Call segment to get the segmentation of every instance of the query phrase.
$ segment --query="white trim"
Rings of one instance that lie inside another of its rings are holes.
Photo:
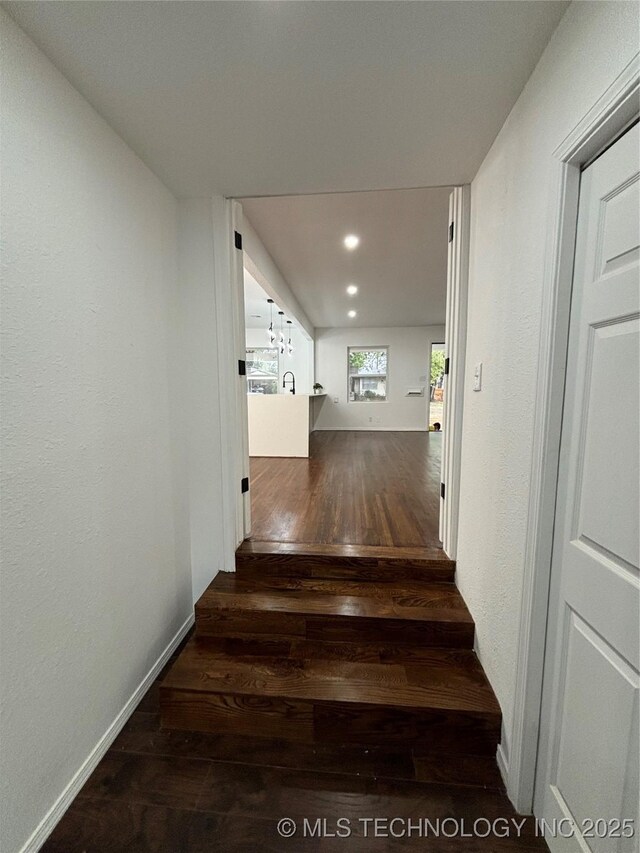
[[[235,391],[237,368],[233,355],[235,351],[234,334],[231,319],[234,315],[230,284],[231,278],[231,253],[233,237],[231,223],[231,203],[221,196],[212,196],[211,205],[213,236],[214,276],[216,323],[220,425],[220,448],[222,491],[222,530],[223,566],[235,567],[235,551],[243,537],[238,535],[238,497],[240,493],[240,484],[236,461],[236,450],[238,431],[235,419],[236,403]]]
[[[422,428],[390,427],[385,427],[369,425],[369,426],[330,427],[329,428],[315,427],[311,432],[322,431],[361,431],[368,432],[372,431],[389,432],[415,432],[420,433],[431,432]]]
[[[506,788],[509,776],[509,764],[503,744],[499,743],[497,749],[496,756],[496,760],[503,782]]]
[[[251,527],[251,502],[249,490],[243,494],[240,490],[240,479],[250,476],[248,420],[247,383],[246,376],[240,376],[237,367],[237,361],[246,359],[246,337],[244,293],[244,250],[232,249],[230,269],[230,282],[233,316],[233,335],[235,358],[234,364],[235,428],[234,432],[241,440],[235,444],[238,455],[237,466],[237,487],[239,498],[236,522],[237,537],[241,541],[250,535]],[[243,210],[239,202],[231,199],[231,231],[242,234]],[[230,239],[235,236],[232,232]]]
[[[445,498],[440,500],[440,536],[445,553],[452,559],[456,559],[458,532],[459,489],[460,482],[467,322],[470,217],[470,185],[455,187],[451,194],[449,206],[449,221],[454,226],[453,239],[448,245],[447,297],[445,332],[445,358],[449,358],[449,371],[444,382],[443,445],[441,482],[445,484]]]
[[[179,629],[106,731],[102,736],[35,830],[21,849],[19,853],[36,853],[45,842],[67,810],[76,796],[118,735],[175,650],[194,623],[194,613],[192,612]]]
[[[569,323],[569,316],[581,165],[589,161],[637,115],[640,83],[640,60],[637,54],[615,81],[554,152],[556,166],[552,184],[555,188],[551,202],[543,290],[543,301],[537,377],[530,488],[514,706],[514,720],[507,777],[507,792],[517,811],[528,814],[532,809],[538,747],[551,560]]]

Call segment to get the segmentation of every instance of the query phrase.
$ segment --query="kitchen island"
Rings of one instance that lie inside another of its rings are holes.
[[[309,434],[313,429],[318,410],[327,394],[248,394],[249,456],[256,456],[309,458]]]

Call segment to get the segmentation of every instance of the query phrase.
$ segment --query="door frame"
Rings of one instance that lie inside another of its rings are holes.
[[[246,361],[244,323],[244,305],[242,231],[242,206],[231,199],[215,196],[212,203],[212,216],[214,235],[214,256],[216,291],[216,320],[218,375],[220,403],[222,501],[224,565],[230,569],[235,566],[235,550],[250,533],[250,493],[242,491],[242,479],[249,476],[247,400],[246,395],[246,376],[240,372],[240,362]],[[240,240],[236,240],[236,233],[240,234]]]
[[[459,497],[461,466],[465,363],[466,353],[471,189],[469,184],[453,188],[449,201],[448,253],[445,334],[445,393],[444,397],[439,534],[445,553],[452,559],[456,559],[458,534]]]
[[[241,441],[236,442],[237,462],[239,479],[245,482],[239,491],[237,501],[236,533],[241,541],[248,537],[251,531],[250,462],[249,451],[247,386],[246,367],[246,333],[244,291],[244,253],[242,242],[243,208],[237,200],[231,200],[231,212],[234,246],[231,267],[231,279],[233,298],[233,342],[238,365],[244,364],[244,374],[239,368],[236,374],[235,395],[235,405],[237,433]]]
[[[514,705],[514,722],[511,746],[508,758],[501,743],[498,749],[498,760],[506,782],[508,794],[518,812],[532,812],[541,720],[543,675],[549,604],[549,591],[566,367],[576,231],[581,170],[638,119],[638,97],[640,90],[640,56],[636,55],[619,76],[584,116],[553,153],[552,192],[549,211],[538,366],[537,373],[529,500]]]

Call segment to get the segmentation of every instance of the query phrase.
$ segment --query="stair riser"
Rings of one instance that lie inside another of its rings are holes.
[[[396,560],[380,558],[339,556],[327,556],[307,554],[248,554],[236,553],[236,570],[240,578],[258,580],[266,575],[296,578],[335,579],[386,582],[411,580],[415,581],[454,582],[455,564],[447,560]]]
[[[380,643],[427,647],[471,649],[473,645],[474,627],[471,622],[437,621],[413,621],[404,619],[370,618],[351,615],[339,616],[306,615],[275,611],[263,612],[258,615],[252,611],[224,611],[196,608],[196,632],[199,637],[256,638],[267,635],[272,640],[285,640],[304,639],[322,642],[359,643]]]
[[[419,757],[414,755],[413,760],[416,781],[422,782],[491,788],[503,791],[504,785],[494,755],[455,755],[435,753]]]
[[[205,693],[161,688],[162,724],[164,728],[224,734],[253,735],[305,743],[346,743],[363,745],[394,744],[418,750],[422,757],[435,754],[491,756],[495,754],[500,732],[500,723],[494,716],[486,717],[470,713],[386,708],[334,702],[320,703],[303,700],[235,694]],[[425,775],[428,762],[425,757],[422,762]]]
[[[269,636],[251,637],[204,636],[200,635],[200,639],[210,644],[213,649],[228,655],[243,657],[276,657],[293,659],[349,661],[353,662],[368,663],[430,664],[434,649],[421,645],[397,644],[393,645],[386,642],[349,643],[339,642],[313,641],[298,637],[293,639],[283,638],[274,638]],[[470,649],[461,649],[459,657],[467,662]],[[451,654],[455,656],[456,650],[452,649]]]

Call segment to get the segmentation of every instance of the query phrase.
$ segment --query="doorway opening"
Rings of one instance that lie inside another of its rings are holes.
[[[445,382],[445,342],[440,343],[432,343],[429,368],[430,384],[428,418],[428,427],[430,431],[439,432],[443,426]]]
[[[246,370],[242,384],[248,428],[248,446],[243,475],[249,474],[250,528],[245,526],[244,536],[253,540],[363,546],[442,548],[442,511],[457,492],[445,434],[454,435],[454,428],[445,428],[445,365],[462,333],[454,323],[451,345],[445,342],[453,313],[448,307],[452,291],[452,250],[458,251],[458,234],[466,231],[462,218],[452,243],[460,188],[432,188],[243,199],[236,202],[239,243],[237,287],[243,302],[238,311]],[[447,454],[450,485],[445,502],[442,490],[444,458]],[[403,487],[397,474],[405,470]],[[464,268],[457,256],[455,270]]]

